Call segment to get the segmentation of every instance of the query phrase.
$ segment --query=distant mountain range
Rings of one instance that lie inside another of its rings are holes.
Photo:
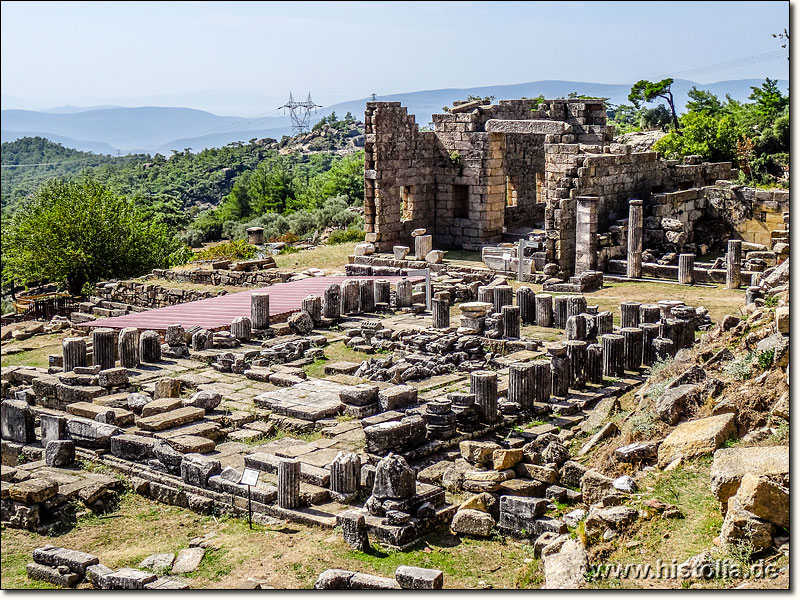
[[[169,155],[171,151],[189,148],[195,151],[211,147],[219,147],[232,142],[269,137],[278,139],[291,133],[291,122],[289,116],[270,116],[251,118],[218,115],[196,109],[173,107],[86,107],[63,106],[44,111],[2,110],[2,141],[12,141],[21,137],[38,135],[72,148],[107,154],[145,152]],[[547,98],[567,97],[572,91],[582,95],[607,97],[615,104],[626,103],[631,85],[560,81],[538,81],[526,83],[458,89],[453,88],[412,92],[377,97],[382,101],[399,101],[414,115],[418,124],[425,125],[430,122],[432,114],[442,112],[442,107],[469,96],[495,96],[496,100],[543,96]],[[686,80],[676,80],[672,86],[677,108],[684,110],[691,87],[707,90],[723,98],[728,94],[735,100],[745,101],[750,94],[752,86],[760,86],[764,80],[748,79],[702,84]],[[325,106],[312,116],[312,123],[334,111],[341,117],[348,111],[357,117],[362,116],[368,97]],[[780,88],[788,90],[789,80],[779,80]]]

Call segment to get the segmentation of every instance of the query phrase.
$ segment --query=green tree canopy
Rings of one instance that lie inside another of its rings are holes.
[[[648,103],[660,98],[667,101],[671,112],[673,125],[677,132],[679,129],[679,124],[675,107],[674,100],[671,90],[671,86],[673,82],[673,78],[669,78],[656,82],[652,82],[645,80],[641,80],[632,86],[628,99],[638,108],[644,103]]]
[[[2,234],[3,283],[66,282],[69,292],[78,295],[85,283],[104,279],[138,276],[154,268],[167,267],[182,247],[161,220],[150,218],[135,207],[134,202],[115,195],[102,185],[90,180],[79,182],[56,179],[49,182],[23,201],[10,220],[3,223]]]

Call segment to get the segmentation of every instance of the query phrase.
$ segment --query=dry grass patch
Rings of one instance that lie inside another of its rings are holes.
[[[309,268],[316,268],[331,272],[343,272],[349,256],[353,253],[354,243],[349,243],[333,245],[321,245],[309,250],[305,250],[295,253],[274,256],[278,268],[299,271]]]

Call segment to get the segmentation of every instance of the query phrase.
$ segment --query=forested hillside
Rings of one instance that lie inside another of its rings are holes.
[[[8,206],[33,192],[46,181],[58,177],[65,177],[75,175],[92,166],[112,164],[120,165],[124,162],[143,160],[143,156],[128,156],[120,158],[80,151],[65,147],[42,137],[26,137],[15,141],[2,143],[2,205],[4,216]]]

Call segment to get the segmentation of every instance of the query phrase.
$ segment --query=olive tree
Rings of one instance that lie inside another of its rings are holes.
[[[146,217],[131,201],[114,194],[97,182],[52,180],[41,187],[21,204],[2,228],[2,275],[4,284],[15,282],[25,284],[43,281],[65,283],[70,293],[77,295],[86,283],[104,279],[138,276],[154,268],[167,267],[182,254],[183,247],[160,220]]]

